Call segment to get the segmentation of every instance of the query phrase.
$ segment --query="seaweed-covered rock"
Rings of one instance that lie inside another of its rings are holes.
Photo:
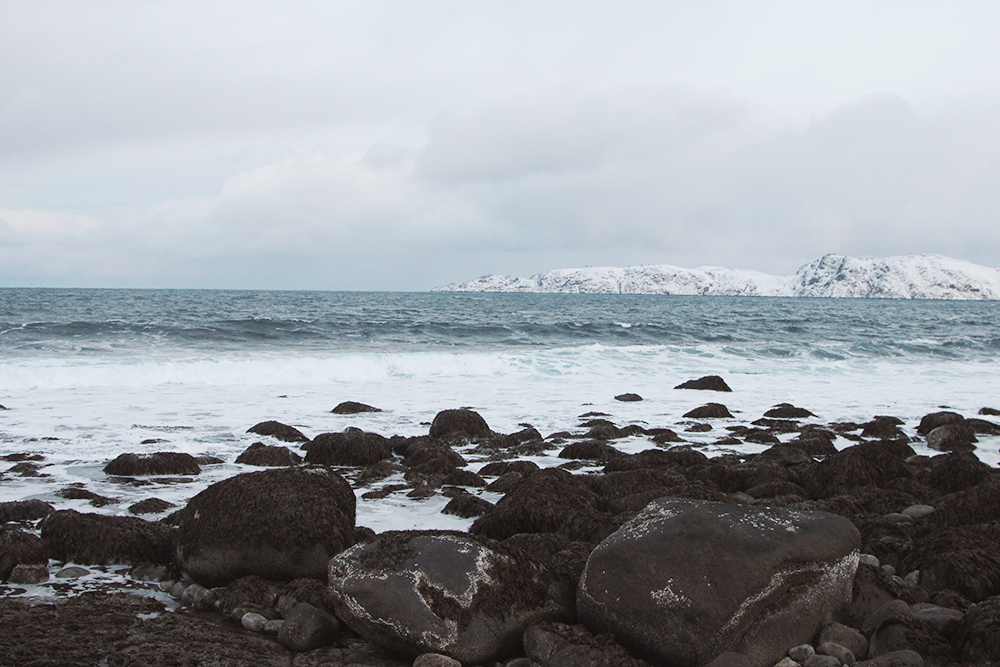
[[[630,654],[609,635],[595,636],[582,626],[572,626],[561,623],[551,623],[529,627],[522,638],[526,656],[535,664],[545,667],[637,667],[638,663]]]
[[[43,541],[38,537],[30,533],[17,529],[5,529],[0,525],[0,581],[6,582],[14,568],[18,565],[48,565],[48,555]]]
[[[941,497],[934,502],[935,511],[924,520],[940,525],[957,526],[990,522],[1000,520],[1000,476],[995,475],[981,483]]]
[[[593,550],[577,592],[577,608],[580,621],[595,632],[610,632],[631,651],[659,664],[695,667],[728,650],[742,653],[755,665],[774,665],[788,647],[810,641],[834,611],[848,603],[861,540],[856,528],[845,518],[829,514],[666,498],[655,501]]]
[[[54,507],[50,504],[40,500],[34,499],[21,501],[10,501],[0,503],[0,524],[9,522],[32,521],[40,519],[55,511]]]
[[[942,411],[923,416],[916,430],[918,435],[925,436],[938,427],[949,424],[960,424],[964,422],[964,417],[957,413],[949,411]]]
[[[375,407],[363,403],[352,401],[345,401],[337,405],[331,412],[335,414],[340,414],[344,415],[374,412],[383,412],[380,408]]]
[[[500,476],[509,472],[519,472],[525,477],[541,469],[535,462],[527,460],[521,460],[519,461],[499,461],[488,463],[479,470],[478,474],[481,476]]]
[[[223,588],[217,589],[218,608],[225,616],[232,617],[235,611],[239,617],[244,608],[270,609],[278,599],[281,589],[276,583],[255,575],[250,575],[236,579]]]
[[[996,474],[997,470],[982,462],[973,454],[969,452],[955,452],[934,457],[929,460],[929,469],[926,475],[921,476],[921,481],[940,493],[948,494],[972,487],[989,480]]]
[[[121,454],[105,466],[104,471],[107,475],[122,476],[177,475],[196,475],[201,473],[200,467],[192,455],[180,452],[158,452],[149,454],[135,454],[129,453]]]
[[[128,508],[130,513],[135,514],[154,514],[163,512],[174,507],[176,504],[157,498],[148,498],[133,504]]]
[[[624,393],[615,396],[614,399],[621,402],[639,402],[643,400],[641,396],[635,393]]]
[[[250,428],[247,432],[259,435],[270,436],[286,442],[309,442],[309,439],[297,429],[291,426],[275,421],[265,421],[257,424]]]
[[[724,392],[731,392],[732,390],[720,376],[714,375],[710,375],[694,380],[687,381],[673,388],[678,389],[706,390]]]
[[[392,453],[389,441],[379,434],[365,431],[355,428],[349,428],[341,433],[326,433],[316,436],[312,442],[305,446],[307,452],[305,463],[340,466],[368,466],[391,457]]]
[[[304,468],[278,468],[238,475],[214,484],[192,498],[181,513],[177,538],[177,564],[196,581],[208,587],[224,585],[240,577],[253,574],[272,580],[288,580],[303,577],[324,578],[328,559],[355,543],[355,497],[349,483],[328,468]]]
[[[294,466],[302,463],[302,457],[285,446],[269,446],[259,441],[252,444],[238,456],[235,463],[264,467],[279,467]]]
[[[380,534],[374,541],[353,547],[329,561],[329,583],[337,602],[337,616],[364,638],[390,651],[413,657],[428,652],[443,653],[465,664],[488,664],[521,651],[522,636],[527,627],[536,623],[569,620],[572,591],[542,566],[518,553],[465,533],[446,531],[392,531]]]
[[[963,423],[956,423],[939,426],[927,434],[927,445],[932,449],[949,452],[958,451],[971,451],[975,449],[974,443],[978,441],[971,430]]]
[[[978,602],[994,595],[1000,595],[1000,544],[973,531],[957,527],[932,525],[923,529],[914,537],[913,546],[903,565],[905,571],[919,570],[920,574],[920,585],[928,591],[949,590],[957,591],[972,602]]]
[[[169,564],[173,562],[174,529],[162,523],[146,521],[136,517],[112,516],[78,512],[74,510],[59,510],[47,516],[40,524],[41,536],[51,558],[83,564],[125,564],[146,563]]]
[[[765,418],[780,419],[788,419],[792,420],[803,419],[816,416],[811,412],[803,408],[800,408],[788,403],[782,403],[773,407],[764,413]]]
[[[461,493],[452,498],[446,506],[442,509],[442,513],[449,514],[465,518],[477,517],[493,509],[494,505],[488,501],[477,496],[467,493]]]
[[[471,439],[488,438],[493,434],[485,420],[477,412],[466,409],[451,409],[439,412],[435,417],[430,428],[429,434],[431,438],[463,437]]]
[[[974,664],[995,664],[1000,662],[1000,596],[990,598],[980,603],[963,618],[959,625],[958,632],[958,647],[961,653],[961,659],[963,663]]]
[[[860,487],[869,486],[881,487],[899,477],[911,479],[915,477],[913,470],[906,464],[906,458],[914,455],[912,448],[907,444],[896,441],[872,441],[862,443],[846,448],[828,456],[815,467],[801,485],[808,490],[813,498],[826,498],[844,493]]]
[[[624,453],[603,441],[597,440],[586,440],[568,445],[561,450],[557,457],[565,459],[606,461]]]
[[[686,418],[699,419],[722,418],[732,418],[733,416],[724,405],[716,403],[709,403],[692,410],[682,415]]]

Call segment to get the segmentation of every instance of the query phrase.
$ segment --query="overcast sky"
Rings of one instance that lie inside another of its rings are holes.
[[[719,265],[785,274],[829,252],[870,257],[927,251],[1000,267],[1000,2],[711,2],[517,2],[373,2],[3,1],[0,5],[0,285],[422,290],[492,272],[527,276],[551,268],[633,264]]]

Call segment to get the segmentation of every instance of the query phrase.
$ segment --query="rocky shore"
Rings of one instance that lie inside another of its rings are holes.
[[[817,423],[806,407],[781,403],[750,423],[726,426],[718,443],[756,443],[761,451],[708,457],[673,429],[614,422],[606,414],[586,413],[564,431],[544,436],[528,425],[516,433],[495,433],[480,415],[469,409],[442,410],[422,437],[386,436],[353,428],[310,438],[286,423],[262,422],[249,430],[262,438],[239,456],[238,463],[261,468],[213,484],[176,509],[148,497],[132,514],[161,513],[159,520],[76,511],[37,500],[0,503],[0,665],[47,667],[67,665],[326,665],[562,667],[771,667],[986,665],[1000,663],[1000,475],[976,456],[977,445],[996,447],[998,411],[987,407],[974,416],[939,409],[912,426],[888,415],[863,422]],[[445,495],[445,513],[474,519],[468,531],[412,530],[377,533],[357,523],[357,506],[401,493],[414,501]],[[148,476],[194,475],[214,461],[174,452],[125,454],[108,461],[103,473],[141,485]],[[717,397],[683,416],[690,432],[713,430],[713,420],[732,418],[723,402],[729,388],[722,378],[707,376],[680,386]],[[7,456],[6,476],[37,474],[39,462],[29,451]],[[526,458],[555,451],[562,464],[543,468]],[[335,408],[341,414],[378,409],[349,401]],[[649,445],[630,454],[615,444],[626,439]],[[97,495],[79,487],[60,497]]]

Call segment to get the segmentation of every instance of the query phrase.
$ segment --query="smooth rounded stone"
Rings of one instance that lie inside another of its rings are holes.
[[[965,424],[947,424],[936,428],[927,434],[927,446],[938,451],[954,452],[959,451],[974,451],[977,440],[970,429]]]
[[[190,582],[179,581],[174,584],[170,590],[170,596],[178,600],[182,599],[185,590],[191,585]]]
[[[49,552],[49,557],[60,561],[88,564],[172,563],[175,529],[160,522],[146,521],[137,517],[115,516],[78,512],[74,510],[59,510],[50,514],[40,523],[41,537]]]
[[[867,657],[868,645],[868,641],[862,633],[855,629],[840,623],[832,623],[824,627],[820,634],[818,640],[819,644],[833,643],[842,646],[851,652],[857,661]]]
[[[790,648],[787,652],[788,656],[797,662],[804,663],[815,654],[815,648],[810,644],[801,644]]]
[[[487,423],[477,412],[466,409],[452,409],[439,412],[435,417],[431,425],[429,433],[431,438],[440,438],[461,436],[472,439],[491,437],[492,432]]]
[[[874,658],[885,654],[903,650],[913,650],[917,648],[911,641],[911,635],[912,631],[910,625],[896,622],[890,622],[881,626],[871,638],[869,646],[869,657]]]
[[[725,652],[716,657],[702,667],[753,667],[751,662],[743,654],[732,652]]]
[[[140,581],[159,582],[171,578],[173,571],[170,566],[158,564],[139,564],[131,568],[129,575],[133,580]]]
[[[170,594],[177,582],[173,580],[163,580],[165,581],[160,581],[158,586],[160,590]]]
[[[912,650],[902,650],[884,654],[875,658],[855,663],[855,667],[924,667],[924,661],[920,654]]]
[[[268,620],[261,614],[253,612],[248,612],[241,617],[240,621],[242,626],[246,629],[253,632],[263,632]]]
[[[878,558],[873,555],[869,554],[860,554],[859,559],[859,564],[869,565],[876,568],[880,568],[880,562]]]
[[[0,581],[6,581],[18,565],[43,565],[47,567],[49,558],[45,544],[40,538],[19,528],[7,529],[0,527]]]
[[[906,508],[902,512],[902,514],[906,515],[915,520],[920,520],[934,512],[935,508],[929,505],[912,505]]]
[[[911,524],[915,521],[913,517],[904,513],[889,513],[882,516],[885,520],[897,524]]]
[[[802,667],[800,663],[787,656],[775,663],[773,667]]]
[[[957,609],[935,605],[927,603],[918,603],[909,605],[916,619],[932,627],[939,632],[945,632],[947,628],[951,627],[961,621],[965,617],[965,613]]]
[[[561,623],[548,623],[529,627],[525,632],[523,638],[524,653],[535,666],[556,667],[637,667],[637,661],[620,645],[607,635],[596,637],[582,625],[571,626]]]
[[[264,627],[262,632],[265,634],[275,636],[278,634],[285,623],[285,619],[275,619],[273,620],[268,620]]]
[[[570,587],[534,560],[523,558],[524,554],[470,534],[453,531],[385,531],[372,541],[357,545],[330,559],[329,584],[335,596],[337,616],[364,638],[391,652],[413,657],[426,652],[442,653],[467,664],[489,664],[521,651],[524,631],[533,624],[569,620],[572,598]]]
[[[924,416],[921,420],[916,429],[917,434],[925,436],[938,427],[949,424],[960,424],[964,422],[964,418],[961,414],[950,411],[940,411],[942,412],[931,413]]]
[[[817,654],[834,657],[843,665],[850,667],[856,663],[856,657],[850,649],[837,643],[831,642],[825,642],[819,644],[816,648]]]
[[[75,579],[90,574],[90,571],[84,568],[75,566],[71,566],[59,570],[55,575],[56,578],[65,579]]]
[[[370,405],[353,401],[343,401],[330,411],[335,414],[347,415],[374,412],[383,412],[380,408],[374,407]]]
[[[803,667],[841,667],[842,663],[837,657],[826,655],[815,654],[803,663]]]
[[[460,662],[448,656],[437,653],[425,653],[418,656],[413,662],[413,667],[462,667]]]
[[[915,586],[919,585],[920,577],[920,570],[913,570],[903,577],[903,582],[909,586]]]
[[[884,625],[890,623],[903,622],[907,622],[913,619],[913,613],[907,603],[899,599],[888,601],[878,608],[864,621],[860,630],[870,641],[875,632]]]
[[[182,594],[181,601],[184,604],[199,610],[206,609],[213,606],[217,599],[217,594],[212,590],[195,583],[187,587]]]
[[[238,475],[213,484],[192,498],[181,512],[176,543],[177,566],[206,587],[223,586],[241,577],[253,574],[275,582],[305,577],[324,579],[329,558],[355,543],[356,498],[349,484],[342,476],[326,468],[294,467],[270,469]]]
[[[644,399],[639,395],[634,393],[623,393],[625,394],[616,395],[614,398],[616,401],[625,402],[638,402]]]
[[[705,390],[724,392],[731,392],[732,390],[720,376],[714,375],[710,375],[699,378],[695,380],[690,380],[674,387],[676,389]]]
[[[896,569],[892,565],[886,564],[881,566],[881,570],[887,575],[891,577],[896,575]]]
[[[297,429],[291,426],[275,421],[265,421],[257,424],[248,429],[247,433],[253,433],[259,435],[270,436],[286,442],[309,442],[309,439]]]
[[[770,665],[781,658],[787,647],[810,641],[833,613],[849,602],[861,539],[856,527],[846,518],[822,512],[807,512],[771,507],[728,504],[698,500],[663,498],[656,500],[594,549],[578,586],[577,605],[579,621],[597,633],[610,632],[631,651],[654,662],[694,667],[728,650],[743,654],[755,665]]]
[[[47,565],[41,564],[17,564],[11,571],[7,581],[12,584],[37,584],[49,580],[49,571]]]
[[[684,418],[699,419],[724,418],[732,418],[733,416],[729,411],[726,406],[716,403],[709,403],[692,410],[683,415]]]
[[[285,621],[279,630],[277,638],[280,643],[290,650],[298,652],[309,651],[332,643],[338,636],[340,632],[339,622],[336,617],[307,603],[300,603],[286,616]]]
[[[505,663],[503,663],[503,667],[538,667],[538,665],[530,659],[526,657],[520,657],[509,661]]]

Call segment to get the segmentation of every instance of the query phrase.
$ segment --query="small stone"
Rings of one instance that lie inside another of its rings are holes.
[[[453,658],[437,653],[425,653],[418,656],[413,663],[413,667],[461,667],[461,663]]]
[[[187,582],[179,581],[174,584],[170,591],[171,596],[176,599],[181,599],[183,594],[185,590],[189,585]]]
[[[948,628],[952,627],[963,619],[966,615],[961,611],[956,609],[925,603],[911,604],[911,609],[917,619],[928,625],[932,626],[937,632],[946,632]]]
[[[278,634],[278,642],[292,651],[307,651],[327,645],[334,641],[340,633],[339,623],[335,617],[307,603],[300,603],[291,612],[286,619]]]
[[[924,518],[936,510],[933,506],[918,504],[916,505],[912,505],[906,508],[902,512],[902,514],[909,516],[915,520],[919,520]]]
[[[274,620],[268,620],[264,627],[263,633],[269,635],[276,636],[284,625],[286,620],[282,619],[276,619]]]
[[[855,663],[855,667],[924,667],[924,662],[919,653],[911,650],[900,650],[883,654],[875,658]]]
[[[253,632],[263,632],[268,621],[263,615],[253,612],[248,612],[241,617],[241,625],[246,629]]]
[[[703,667],[752,667],[752,664],[747,657],[739,653],[731,652],[726,652],[719,655],[704,665]]]
[[[190,605],[197,610],[205,610],[214,605],[218,598],[214,590],[198,586],[194,594],[190,596]],[[189,590],[195,586],[194,584]]]
[[[833,656],[815,654],[803,663],[803,667],[841,667],[842,663],[839,659]]]
[[[775,663],[774,667],[801,667],[800,663],[797,662],[791,658],[786,656],[776,663]]]
[[[839,644],[831,642],[827,642],[821,644],[816,647],[817,654],[827,656],[831,656],[837,659],[841,664],[849,667],[854,665],[856,661],[856,657],[851,650]]]
[[[909,524],[914,522],[914,518],[912,516],[902,513],[890,513],[883,516],[888,521],[898,524]]]
[[[8,582],[14,584],[37,584],[49,580],[49,573],[47,565],[39,564],[22,564],[15,565],[9,576]]]
[[[814,649],[810,644],[803,644],[790,648],[788,651],[788,657],[802,664],[803,664],[816,653]]]
[[[869,565],[876,568],[880,567],[880,563],[877,557],[873,555],[869,554],[861,554],[859,557],[859,565],[862,564]]]
[[[818,641],[819,644],[832,643],[839,644],[852,652],[856,659],[863,659],[867,657],[868,647],[868,641],[865,636],[855,629],[839,623],[832,623],[821,630]]]
[[[84,568],[75,566],[67,567],[60,570],[55,574],[56,577],[62,579],[73,579],[90,574],[90,571]]]
[[[886,564],[881,566],[881,570],[887,575],[891,577],[896,575],[896,570],[892,565]]]
[[[159,582],[159,587],[161,591],[170,593],[177,582],[172,580],[167,580]]]
[[[641,396],[637,394],[633,393],[625,393],[623,394],[617,395],[613,398],[617,401],[624,402],[638,402],[643,400]]]
[[[914,570],[909,573],[903,578],[904,583],[908,585],[913,586],[919,585],[920,574],[920,570]]]

